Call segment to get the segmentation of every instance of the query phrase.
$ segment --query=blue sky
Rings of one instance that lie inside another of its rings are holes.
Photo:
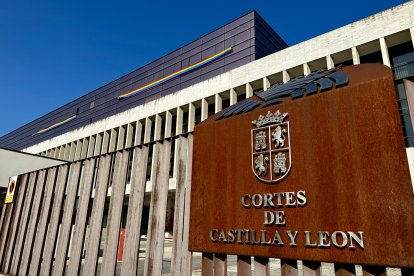
[[[2,106],[0,110],[0,136],[5,134],[127,73],[148,63],[177,48],[254,9],[258,11],[263,17],[290,46],[329,31],[405,2],[396,0],[368,1],[364,0],[328,1],[231,0],[187,1],[80,1],[76,0],[68,1],[12,1],[0,0],[0,91]]]

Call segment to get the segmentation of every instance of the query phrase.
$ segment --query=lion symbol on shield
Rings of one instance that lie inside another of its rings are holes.
[[[268,174],[267,173],[267,166],[266,162],[270,161],[268,157],[264,157],[263,154],[261,154],[256,158],[255,162],[256,166],[254,167],[258,170],[258,174],[259,176],[263,174],[264,175]]]

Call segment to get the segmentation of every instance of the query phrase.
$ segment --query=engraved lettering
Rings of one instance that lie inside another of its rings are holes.
[[[305,233],[306,241],[305,246],[308,247],[317,247],[317,243],[316,242],[312,243],[311,244],[310,238],[311,234],[310,231],[304,231]]]
[[[347,245],[348,241],[347,234],[341,231],[335,231],[332,235],[331,237],[333,245],[339,248],[343,248]],[[341,237],[342,242],[340,245],[337,238],[339,234]]]
[[[294,235],[292,234],[290,230],[286,231],[286,232],[290,240],[290,246],[296,246],[296,238],[298,234],[298,231],[295,231]]]
[[[276,230],[273,240],[272,244],[276,244],[281,245],[283,246],[284,244],[282,240],[278,231]]]
[[[318,232],[319,238],[319,245],[317,246],[322,247],[330,247],[329,236],[329,232],[325,231],[320,231]]]
[[[218,233],[218,229],[212,229],[210,232],[210,238],[213,242],[217,242],[218,240],[219,239],[215,238],[215,234]]]
[[[348,234],[350,237],[350,246],[348,246],[352,249],[355,249],[355,246],[353,245],[353,241],[355,241],[361,249],[364,249],[363,234],[363,232],[358,232],[359,236],[353,232],[348,232]]]

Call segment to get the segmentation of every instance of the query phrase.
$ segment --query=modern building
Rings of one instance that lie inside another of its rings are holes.
[[[290,47],[283,40],[256,12],[251,12],[172,52],[31,122],[7,134],[0,138],[0,146],[6,148],[58,159],[70,161],[153,141],[193,130],[194,125],[222,109],[273,85],[316,70],[363,63],[381,63],[392,68],[394,72],[403,129],[408,152],[414,145],[410,108],[411,96],[405,91],[411,91],[414,59],[413,46],[413,1],[403,4]],[[218,54],[225,49],[229,50],[217,59],[167,81],[140,91],[131,97],[118,98],[123,95],[164,78],[169,75]],[[60,126],[39,134],[37,132],[74,116],[75,114],[76,118]]]
[[[414,0],[295,45],[289,47],[257,12],[253,11],[170,53],[63,106],[7,134],[0,138],[0,147],[67,161],[75,161],[165,139],[194,131],[195,125],[212,115],[260,91],[266,90],[276,84],[285,83],[298,76],[305,76],[317,70],[366,63],[381,63],[393,69],[399,109],[409,165],[412,177],[414,173],[414,136],[413,132],[414,108]],[[172,225],[168,223],[168,216],[173,213],[176,185],[177,157],[176,143],[172,140],[167,211],[167,230],[172,231]],[[151,187],[151,180],[154,176],[150,157],[148,163],[144,215],[148,218]],[[132,154],[128,162],[128,170],[124,201],[123,218],[127,215],[132,161]],[[145,233],[147,225],[144,219],[141,227]],[[106,196],[111,197],[110,186]]]

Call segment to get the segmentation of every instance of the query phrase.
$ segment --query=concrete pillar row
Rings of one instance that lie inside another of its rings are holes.
[[[89,143],[87,155],[88,158],[93,156],[94,152],[96,138],[97,137],[93,135],[89,137]]]
[[[334,62],[331,55],[327,55],[326,58],[327,68],[328,70],[333,68],[335,67]]]
[[[111,135],[107,132],[109,131],[104,131],[103,135],[102,142],[101,154],[105,154],[108,152],[108,148],[110,136]]]
[[[89,145],[89,137],[87,137],[82,140],[82,147],[81,152],[80,159],[85,159],[87,157],[87,153]]]
[[[290,76],[288,72],[286,71],[288,70],[283,70],[282,75],[283,73],[283,82],[286,83],[290,80]]]
[[[406,95],[408,106],[409,113],[411,121],[412,126],[414,127],[414,82],[408,79],[404,79],[403,82],[404,87]]]
[[[124,126],[120,126],[118,130],[118,135],[117,150],[120,150],[125,148],[125,144],[124,144],[126,132],[126,128]]]
[[[134,125],[131,123],[129,123],[127,127],[126,134],[126,140],[125,147],[128,148],[132,146],[133,144],[132,137],[133,139]]]
[[[181,107],[177,107],[177,111],[176,126],[176,135],[179,135],[183,133],[183,109]]]
[[[237,102],[237,95],[236,91],[232,88],[231,90],[230,88],[230,105],[236,104]]]
[[[351,50],[352,52],[353,64],[356,65],[360,64],[360,58],[359,53],[356,47],[352,47]]]
[[[112,152],[116,150],[116,148],[118,140],[118,130],[114,128],[115,129],[111,129],[110,133],[110,137],[109,150],[108,152]]]
[[[79,160],[81,156],[82,144],[82,140],[78,140],[76,144],[76,149],[75,153],[74,160],[75,161]]]
[[[249,83],[247,83],[246,86],[246,98],[252,97],[253,95],[253,88],[251,84]]]
[[[96,139],[94,152],[94,156],[100,155],[101,153],[102,143],[103,137],[103,133],[100,133],[96,135]],[[71,145],[71,148],[73,148],[73,142]],[[71,151],[71,156],[72,154],[72,149]],[[71,157],[68,159],[71,160]]]
[[[194,130],[195,122],[195,107],[194,103],[189,103],[188,121],[188,132],[192,132]]]
[[[137,121],[136,124],[135,135],[135,139],[134,143],[135,147],[137,145],[141,145],[142,143],[141,139],[142,135],[143,123],[141,121]]]
[[[222,109],[222,98],[220,94],[216,94],[215,97],[215,113],[217,113],[221,111]]]
[[[304,63],[303,66],[303,70],[304,76],[306,76],[310,74],[311,72],[311,70],[308,64],[309,63]]]
[[[208,117],[208,103],[206,99],[202,99],[201,102],[201,121],[203,121],[207,119]]]
[[[65,150],[66,146],[64,145],[63,144],[60,148],[59,159],[63,160],[64,158]]]
[[[145,125],[144,140],[144,144],[150,142],[151,136],[152,121],[147,117],[145,120]]]
[[[56,147],[55,150],[53,158],[58,159],[59,159],[59,147]]]
[[[270,89],[270,80],[266,77],[264,77],[263,80],[263,90],[266,91],[269,87]]]
[[[161,138],[161,133],[162,117],[159,115],[161,114],[156,114],[155,118],[155,122],[154,137],[154,141],[162,139]]]
[[[164,134],[165,138],[167,138],[171,137],[172,125],[172,115],[171,111],[166,111],[165,116],[165,129]]]
[[[65,151],[64,160],[69,161],[70,153],[71,143],[68,143],[66,146]]]
[[[390,58],[389,59],[388,48],[384,37],[382,37],[378,40],[380,41],[381,55],[382,53],[383,64],[389,67],[391,67]]]

